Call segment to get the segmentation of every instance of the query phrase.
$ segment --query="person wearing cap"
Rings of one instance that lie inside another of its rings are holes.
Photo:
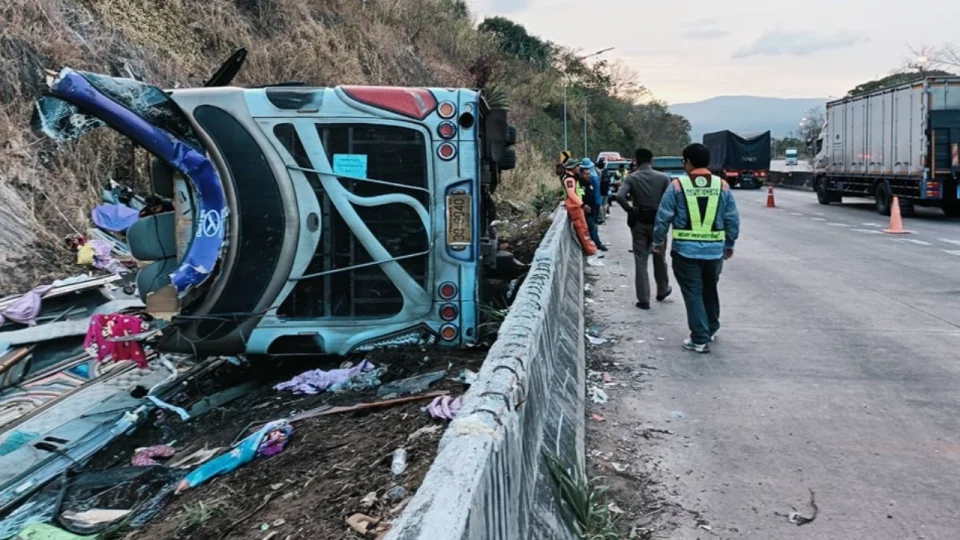
[[[583,193],[579,183],[580,165],[579,160],[567,159],[565,163],[566,176],[562,179],[566,195],[564,203],[568,216],[571,221],[585,255],[592,256],[596,254],[597,248],[590,236],[587,222],[585,216],[585,211],[589,209],[583,200]]]
[[[724,261],[732,258],[740,227],[739,215],[734,198],[727,183],[714,175],[707,169],[710,162],[710,151],[703,145],[695,142],[683,150],[683,163],[686,174],[671,182],[662,199],[656,217],[653,245],[656,252],[664,253],[667,231],[673,228],[672,259],[675,277],[683,295],[691,337],[684,341],[683,348],[699,353],[710,353],[709,343],[715,342],[719,328],[720,305],[718,291],[718,282]]]
[[[581,173],[581,185],[584,191],[584,195],[586,219],[591,238],[598,249],[602,251],[608,251],[608,249],[602,242],[599,237],[598,228],[598,214],[601,203],[599,178],[596,172],[594,163],[588,158],[584,158],[580,163]]]

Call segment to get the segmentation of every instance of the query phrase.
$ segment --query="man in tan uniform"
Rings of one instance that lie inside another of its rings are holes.
[[[651,252],[653,256],[654,276],[657,288],[656,299],[662,302],[672,293],[664,253],[652,253],[655,218],[663,195],[671,182],[667,174],[652,169],[653,154],[650,150],[641,148],[635,151],[635,161],[637,168],[623,182],[616,196],[617,201],[627,213],[633,241],[633,252],[635,260],[635,283],[637,299],[637,307],[645,310],[650,308],[651,289],[647,265]]]

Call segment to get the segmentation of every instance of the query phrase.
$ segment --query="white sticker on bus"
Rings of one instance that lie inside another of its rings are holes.
[[[333,159],[333,171],[335,175],[363,179],[367,179],[367,155],[343,154],[334,154]]]

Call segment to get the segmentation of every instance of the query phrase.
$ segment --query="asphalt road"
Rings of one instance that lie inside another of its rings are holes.
[[[634,307],[632,256],[623,212],[616,209],[600,233],[612,247],[604,267],[587,269],[598,279],[587,310],[603,336],[617,341],[605,351],[632,372],[650,375],[643,387],[610,385],[604,424],[593,422],[592,445],[614,454],[635,452],[633,456],[612,456],[655,475],[669,501],[683,508],[690,519],[672,519],[680,525],[666,537],[683,539],[708,538],[871,540],[960,539],[960,237],[960,223],[931,210],[905,222],[912,236],[891,236],[878,231],[887,224],[870,204],[818,206],[814,193],[777,190],[777,209],[764,209],[765,191],[735,191],[742,217],[742,231],[735,258],[726,264],[721,278],[722,328],[711,355],[696,355],[680,349],[688,330],[678,288],[672,299],[645,313]],[[820,510],[814,522],[799,527],[787,520],[792,508],[808,516],[811,489]],[[635,438],[640,427],[670,429],[671,435],[653,441]]]

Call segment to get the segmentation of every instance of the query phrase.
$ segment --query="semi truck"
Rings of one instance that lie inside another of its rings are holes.
[[[785,166],[794,166],[798,165],[798,150],[795,148],[787,148],[785,152]]]
[[[898,196],[902,211],[909,213],[916,206],[940,207],[949,216],[960,216],[957,177],[960,167],[960,77],[926,77],[912,82],[830,102],[826,108],[826,122],[816,142],[816,157],[814,161],[814,185],[820,204],[840,203],[846,197],[873,197],[879,214],[890,214],[893,197]]]
[[[709,149],[711,157],[710,168],[711,172],[727,181],[731,187],[759,189],[765,181],[769,173],[771,160],[771,131],[749,134],[738,134],[728,130],[703,135],[703,144]]]

